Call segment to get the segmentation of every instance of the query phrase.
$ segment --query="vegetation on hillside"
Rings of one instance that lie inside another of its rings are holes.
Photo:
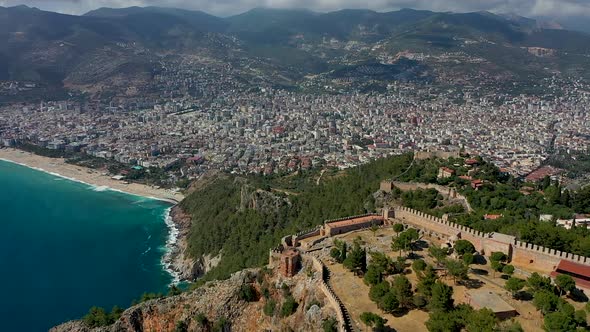
[[[189,238],[189,253],[194,257],[210,254],[215,255],[222,252],[222,259],[219,265],[207,274],[206,279],[227,277],[231,273],[249,266],[263,265],[267,261],[269,249],[277,245],[283,236],[314,227],[321,224],[328,219],[373,212],[374,208],[373,193],[379,190],[379,181],[404,172],[412,162],[412,154],[399,156],[378,160],[368,164],[341,172],[325,172],[330,174],[324,174],[318,186],[315,179],[305,174],[273,179],[256,177],[240,178],[229,176],[219,178],[206,187],[191,194],[181,203],[181,207],[193,216],[193,223]],[[281,199],[288,199],[288,203],[268,209],[243,208],[241,200],[242,188],[247,184],[259,188],[274,189],[272,194]],[[290,195],[278,190],[289,186]],[[298,185],[290,186],[290,182]]]
[[[464,158],[451,158],[447,160],[433,159],[416,162],[410,171],[404,175],[403,180],[430,183],[436,183],[454,187],[467,198],[474,211],[469,214],[459,210],[454,211],[448,210],[454,222],[485,232],[498,232],[516,236],[519,240],[581,255],[590,256],[590,230],[579,226],[569,230],[555,224],[555,220],[561,218],[572,218],[575,213],[590,213],[590,186],[574,192],[564,189],[559,182],[546,178],[538,183],[527,183],[501,172],[499,168],[477,157],[478,167],[466,167]],[[424,197],[424,200],[418,203],[402,201],[403,205],[441,217],[440,211],[431,209],[435,201],[425,193],[416,192],[412,194],[404,193],[400,195]],[[437,179],[438,168],[444,166],[456,171],[454,176],[444,179]],[[460,177],[469,174],[470,178],[482,180],[484,185],[476,189],[472,187],[470,181]],[[543,213],[554,217],[551,221],[542,222],[538,219]],[[484,219],[485,214],[499,215],[498,219]]]

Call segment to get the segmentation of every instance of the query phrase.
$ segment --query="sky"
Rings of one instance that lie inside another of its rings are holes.
[[[464,12],[485,10],[500,13],[512,13],[529,17],[550,17],[563,19],[569,17],[586,17],[590,19],[590,0],[367,0],[363,1],[349,0],[209,0],[0,0],[0,6],[26,5],[52,11],[70,14],[82,14],[90,10],[102,7],[157,6],[201,10],[214,15],[225,16],[241,13],[256,7],[285,8],[304,8],[322,12],[344,9],[360,8],[381,11],[395,10],[403,8],[425,9],[436,11],[443,11]]]

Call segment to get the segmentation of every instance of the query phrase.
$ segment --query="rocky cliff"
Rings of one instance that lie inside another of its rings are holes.
[[[293,278],[285,279],[274,270],[246,270],[235,273],[229,280],[210,282],[193,291],[186,292],[176,296],[147,301],[127,309],[115,323],[109,326],[91,328],[82,321],[67,322],[51,329],[50,332],[116,332],[131,331],[135,332],[152,331],[209,331],[219,329],[223,331],[260,331],[264,330],[281,331],[287,330],[298,331],[320,331],[323,321],[334,316],[335,311],[330,305],[319,288],[320,276],[310,272],[310,266],[304,267],[305,273],[301,272]],[[290,293],[297,302],[296,311],[291,315],[283,317],[280,312],[286,297],[285,293]],[[244,285],[252,286],[256,293],[252,302],[246,302],[240,292]],[[277,304],[275,309],[265,315],[264,305],[271,301]]]
[[[272,192],[260,189],[246,183],[244,183],[241,188],[240,201],[240,210],[250,209],[258,211],[264,214],[268,214],[277,213],[281,207],[291,204],[289,200],[273,193]]]
[[[170,249],[170,253],[165,258],[165,264],[167,264],[168,268],[174,272],[180,280],[193,280],[207,272],[207,268],[211,268],[212,264],[204,265],[205,262],[190,257],[187,250],[188,244],[188,236],[192,225],[191,216],[185,213],[179,206],[175,206],[170,212],[172,220],[177,231],[177,235],[176,243],[173,244]]]

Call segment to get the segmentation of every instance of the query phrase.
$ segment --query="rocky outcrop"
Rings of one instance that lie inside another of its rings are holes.
[[[210,282],[195,290],[175,296],[147,301],[127,309],[115,323],[109,326],[94,328],[90,328],[81,321],[68,322],[51,329],[50,332],[122,332],[175,331],[181,324],[188,331],[209,331],[225,321],[226,331],[259,331],[264,330],[281,331],[285,330],[302,331],[321,331],[321,325],[324,319],[335,316],[335,312],[321,291],[321,276],[301,272],[293,278],[285,279],[276,271],[264,273],[260,270],[252,269],[236,272],[229,280]],[[288,317],[282,317],[279,313],[281,305],[285,297],[285,289],[286,285],[298,304],[296,312]],[[245,283],[253,286],[257,294],[254,302],[246,302],[240,298],[240,289]],[[264,306],[269,300],[277,303],[274,313],[270,315],[264,314]],[[204,324],[203,316],[208,321]]]
[[[252,209],[265,214],[277,213],[284,205],[290,205],[290,201],[286,198],[277,195],[271,192],[256,188],[248,184],[243,184],[241,188],[240,201],[240,210]]]
[[[175,243],[171,245],[169,254],[165,258],[165,263],[170,270],[177,276],[179,280],[185,280],[192,281],[202,276],[219,264],[221,257],[221,253],[215,256],[208,255],[194,259],[188,252],[188,239],[192,223],[192,219],[190,215],[185,213],[179,206],[175,206],[171,211],[171,217],[177,232],[177,238]]]

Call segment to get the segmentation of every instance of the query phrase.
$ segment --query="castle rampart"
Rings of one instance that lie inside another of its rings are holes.
[[[485,255],[490,255],[492,252],[499,251],[506,253],[510,257],[512,262],[523,265],[529,265],[533,269],[550,272],[556,267],[560,260],[567,260],[586,265],[590,265],[590,258],[582,256],[547,248],[516,240],[513,236],[497,233],[485,233],[474,230],[465,226],[456,224],[415,210],[404,207],[398,207],[395,211],[395,217],[420,229],[443,235],[449,238],[458,238],[467,240],[473,243],[476,249]]]

